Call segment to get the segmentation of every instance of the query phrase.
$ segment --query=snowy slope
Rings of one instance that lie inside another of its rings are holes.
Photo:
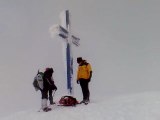
[[[129,95],[125,95],[109,99],[107,98],[101,98],[93,100],[90,104],[86,105],[79,105],[75,107],[67,107],[55,106],[53,110],[47,113],[43,112],[37,112],[37,109],[31,109],[18,112],[11,115],[5,118],[1,118],[1,120],[159,120],[160,118],[160,113],[159,115],[160,107],[160,93],[158,92],[148,92],[144,93]]]

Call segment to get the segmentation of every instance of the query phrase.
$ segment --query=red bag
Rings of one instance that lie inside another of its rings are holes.
[[[79,103],[77,102],[79,101],[75,100],[77,99],[71,96],[62,96],[60,100],[59,99],[59,104],[63,106],[74,106]]]

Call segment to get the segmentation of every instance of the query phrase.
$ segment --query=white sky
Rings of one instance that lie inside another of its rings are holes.
[[[42,70],[46,67],[53,67],[55,71],[54,77],[58,88],[57,95],[62,95],[66,89],[64,68],[62,50],[62,40],[58,38],[53,39],[50,37],[49,30],[50,26],[59,23],[59,13],[65,9],[69,9],[71,13],[72,17],[71,21],[73,33],[82,39],[80,42],[81,46],[79,48],[73,47],[74,53],[74,58],[81,56],[88,60],[92,64],[93,70],[93,77],[91,86],[92,93],[92,97],[96,96],[112,96],[122,94],[139,93],[137,92],[159,90],[160,66],[160,54],[159,56],[160,48],[160,40],[159,31],[160,27],[159,20],[160,22],[159,7],[160,1],[156,0],[97,0],[44,0],[1,0],[0,3],[0,54],[1,58],[0,63],[0,94],[2,99],[0,101],[0,112],[2,115],[5,113],[4,106],[10,106],[10,112],[12,112],[16,106],[17,109],[29,108],[33,105],[27,105],[27,103],[39,101],[39,94],[35,93],[32,84],[33,78],[38,69]],[[80,97],[80,93],[79,86],[75,85],[75,96]],[[77,66],[76,61],[74,61],[74,71],[75,75]],[[19,105],[15,104],[18,100]]]

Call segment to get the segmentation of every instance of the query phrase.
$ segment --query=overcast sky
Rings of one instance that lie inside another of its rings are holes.
[[[11,98],[16,100],[19,99],[18,92],[22,92],[27,93],[22,98],[27,97],[32,94],[32,98],[35,93],[32,86],[32,80],[38,69],[42,70],[46,67],[53,67],[55,71],[54,76],[58,87],[61,93],[66,89],[66,85],[64,84],[65,78],[64,62],[62,52],[62,45],[64,41],[58,37],[52,38],[50,36],[49,29],[52,25],[60,23],[59,16],[60,12],[67,9],[71,12],[71,18],[72,32],[81,39],[80,44],[82,44],[78,48],[73,46],[73,53],[75,58],[81,56],[88,60],[92,64],[93,72],[93,77],[91,87],[92,92],[97,91],[98,90],[93,88],[99,88],[99,93],[104,93],[107,95],[117,95],[121,93],[129,93],[145,91],[160,90],[160,73],[159,75],[160,67],[160,35],[159,37],[160,26],[159,22],[160,20],[159,7],[160,1],[156,0],[78,0],[0,0],[0,54],[1,58],[0,63],[0,93],[4,100],[9,100],[4,104],[8,104]],[[76,69],[77,65],[74,58],[74,73],[76,74]],[[29,88],[34,93],[27,92]],[[76,85],[75,90],[78,89]],[[4,103],[3,99],[1,103]]]

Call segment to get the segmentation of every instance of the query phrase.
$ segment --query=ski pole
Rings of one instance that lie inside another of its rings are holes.
[[[54,97],[56,90],[54,90],[52,94],[53,98]]]
[[[42,107],[37,111],[40,112],[41,112],[42,108]]]

